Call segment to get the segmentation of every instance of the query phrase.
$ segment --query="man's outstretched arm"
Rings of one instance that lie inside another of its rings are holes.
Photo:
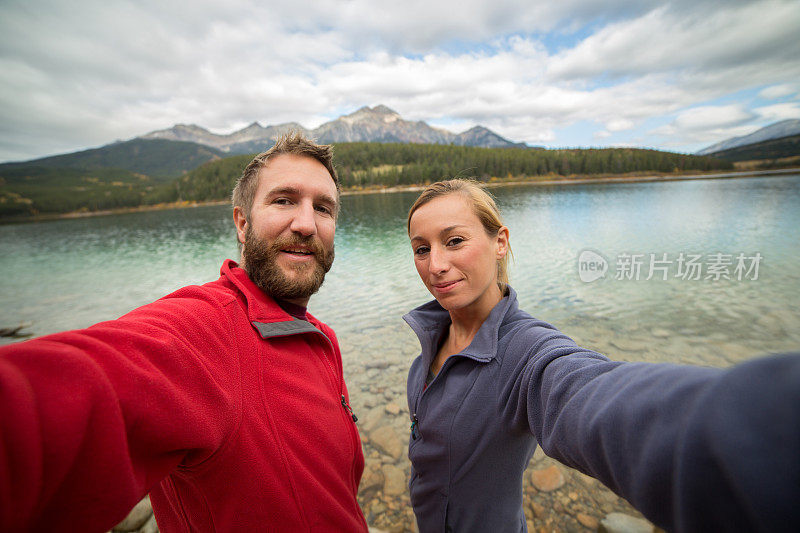
[[[99,324],[88,329],[53,335],[0,348],[0,531],[73,530],[106,531],[120,520],[140,498],[179,464],[199,463],[219,447],[235,425],[238,397],[238,362],[234,338],[226,321],[208,319],[220,316],[219,303],[193,297],[163,299],[135,311],[118,320]]]

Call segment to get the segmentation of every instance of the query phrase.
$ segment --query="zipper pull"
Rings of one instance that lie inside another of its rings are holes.
[[[412,416],[412,422],[410,428],[411,432],[411,436],[413,440],[416,440],[417,438],[416,430],[418,425],[418,420],[415,412]]]
[[[358,421],[357,417],[354,413],[352,409],[348,404],[344,395],[342,393],[341,398],[341,404],[350,415],[352,418],[354,423]]]

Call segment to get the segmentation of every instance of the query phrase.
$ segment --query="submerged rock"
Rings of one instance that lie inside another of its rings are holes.
[[[149,497],[148,495],[135,505],[126,518],[113,528],[113,531],[120,532],[132,532],[137,531],[145,525],[149,519],[153,516],[153,512]]]
[[[598,530],[599,533],[653,533],[654,527],[651,523],[644,519],[635,517],[620,513],[615,512],[608,515],[601,521]]]
[[[384,494],[388,496],[397,496],[404,493],[406,490],[406,478],[405,473],[401,469],[394,465],[389,464],[381,466],[384,477]]]
[[[531,474],[531,483],[540,491],[547,492],[555,490],[564,485],[565,479],[559,468],[555,465],[548,468],[540,470],[534,470]]]
[[[371,444],[389,456],[396,461],[402,456],[403,450],[403,446],[401,440],[392,426],[385,425],[372,432],[369,437]]]

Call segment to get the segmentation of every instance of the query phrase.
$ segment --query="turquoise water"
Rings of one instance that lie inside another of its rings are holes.
[[[583,343],[619,359],[673,361],[726,365],[766,352],[800,349],[800,312],[796,303],[800,287],[800,175],[775,177],[569,186],[515,186],[492,188],[510,229],[514,258],[510,277],[525,310],[553,324]],[[0,328],[29,322],[28,331],[36,335],[80,327],[118,316],[182,286],[216,279],[222,260],[238,256],[233,227],[227,206],[193,208],[0,226]],[[407,192],[345,196],[336,239],[336,262],[319,294],[312,298],[310,310],[335,328],[346,351],[346,361],[358,362],[376,357],[376,345],[384,356],[406,362],[417,348],[399,317],[430,297],[417,278],[405,232],[405,214],[417,193]],[[698,254],[707,268],[710,254],[761,256],[757,278],[736,279],[732,264],[726,279],[687,280],[676,276],[678,255]],[[586,249],[600,253],[610,268],[604,277],[588,284],[579,277],[578,256]],[[641,279],[615,279],[620,254],[643,255]],[[646,281],[650,253],[672,260],[666,282],[658,275]]]

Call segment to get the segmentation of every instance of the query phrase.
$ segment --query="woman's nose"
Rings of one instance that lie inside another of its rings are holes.
[[[449,264],[447,260],[445,252],[437,247],[432,247],[430,251],[429,269],[431,273],[438,274],[445,272],[449,269]]]

